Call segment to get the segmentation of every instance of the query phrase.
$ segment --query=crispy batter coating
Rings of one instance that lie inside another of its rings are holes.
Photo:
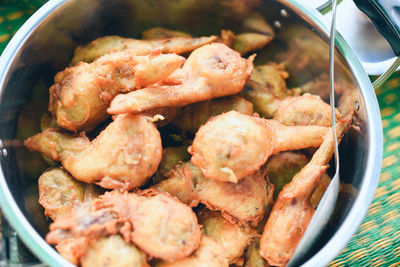
[[[189,266],[194,267],[205,267],[203,266],[212,267],[229,267],[228,262],[223,249],[214,239],[203,235],[202,241],[200,247],[196,250],[194,254],[186,258],[171,263],[165,262],[155,265],[158,267],[185,267]]]
[[[311,147],[318,147],[322,142],[324,136],[328,129],[327,127],[313,126],[285,126],[274,120],[267,120],[242,114],[235,111],[231,111],[215,117],[214,117],[199,129],[192,144],[187,151],[192,155],[191,162],[200,168],[204,176],[208,178],[223,181],[237,182],[244,177],[251,174],[265,163],[270,155],[283,151],[290,150],[296,150]]]
[[[141,267],[148,267],[146,256],[145,254],[132,244],[126,243],[120,235],[116,235],[112,236],[104,237],[92,243],[88,249],[87,253],[81,259],[81,267],[130,267],[134,266]]]
[[[252,103],[239,96],[235,95],[236,96],[230,96],[192,104],[184,107],[181,114],[173,123],[176,127],[185,132],[196,133],[200,126],[206,123],[208,119],[212,117],[229,111],[234,110],[243,114],[249,115],[253,114],[253,107]]]
[[[176,37],[184,37],[189,38],[193,37],[189,34],[181,31],[175,31],[160,27],[154,27],[142,32],[142,39],[145,40],[160,39],[164,39]]]
[[[289,77],[289,73],[285,69],[283,65],[279,65],[273,62],[269,62],[269,63],[255,67],[250,79],[264,86],[267,92],[271,92],[273,96],[282,99],[288,96],[293,92],[287,89],[286,82],[285,80]]]
[[[112,114],[117,114],[129,112],[135,113],[159,107],[177,106],[181,106],[196,102],[203,101],[228,95],[232,95],[241,91],[245,83],[252,72],[253,68],[252,62],[254,57],[247,59],[242,58],[239,54],[225,45],[220,43],[215,43],[198,48],[192,52],[182,68],[169,77],[169,82],[176,85],[169,85],[149,87],[126,94],[119,94],[111,103],[108,112]]]
[[[190,208],[176,199],[164,193],[159,193],[152,191],[144,191],[139,195],[135,193],[121,193],[117,191],[112,191],[100,196],[91,206],[89,210],[78,210],[70,216],[56,221],[50,227],[50,232],[45,239],[51,244],[58,244],[65,240],[73,238],[88,238],[89,242],[95,241],[105,236],[121,234],[126,242],[131,242],[152,257],[159,258],[168,261],[172,261],[184,258],[188,256],[197,249],[201,241],[201,231],[195,214]],[[86,255],[88,247],[80,246],[81,257]]]
[[[280,192],[284,185],[290,182],[296,173],[297,173],[308,163],[308,159],[303,153],[299,152],[285,151],[271,156],[268,160],[265,166],[266,166],[267,174],[270,180],[274,185],[274,198]]]
[[[227,11],[231,12],[233,17],[241,19],[244,19],[250,15],[252,11],[253,10],[258,7],[261,3],[261,1],[259,0],[220,0],[221,4],[224,10],[226,9]]]
[[[278,102],[279,104],[279,99],[276,98],[271,91],[267,86],[263,86],[259,83],[251,79],[247,83],[244,89],[240,94],[242,96],[253,104],[255,111],[263,117],[269,119],[273,118],[277,111],[279,107]]]
[[[52,115],[48,113],[44,113],[41,118],[40,125],[41,132],[42,131],[44,131],[49,128],[54,128],[58,127],[57,123],[55,119]]]
[[[316,188],[321,177],[328,167],[327,165],[334,151],[334,144],[333,133],[330,129],[326,134],[324,141],[313,156],[311,160],[293,179],[289,184],[285,185],[279,194],[266,224],[261,238],[260,247],[260,253],[271,265],[278,266],[283,266],[287,264],[306,229],[315,211],[310,202],[311,197]],[[344,134],[350,125],[352,116],[350,115],[338,121],[337,129],[339,140]]]
[[[126,92],[151,85],[162,80],[184,64],[185,58],[174,54],[141,56],[126,51],[108,54],[98,59],[92,63],[81,63],[75,66],[67,68],[55,76],[55,83],[50,89],[50,94],[49,111],[56,117],[57,123],[60,127],[75,132],[84,130],[89,131],[105,120],[108,116],[106,110],[109,104],[114,97],[121,92]]]
[[[154,118],[154,122],[157,127],[159,128],[167,125],[173,121],[180,113],[180,108],[172,107],[164,107],[160,108],[157,108],[143,112],[142,114],[149,116]]]
[[[319,96],[309,94],[305,94],[297,97],[288,97],[281,102],[277,111],[274,118],[281,123],[285,125],[313,125],[324,126],[328,127],[332,125],[331,114],[331,110],[330,105],[321,100]],[[336,118],[338,119],[342,118],[340,112],[336,109]]]
[[[285,184],[288,184],[292,179],[309,161],[307,157],[303,153],[299,152],[286,151],[277,154],[270,157],[266,164],[267,174],[270,180],[274,185],[274,199],[281,190]],[[312,195],[310,201],[314,209],[317,207],[331,180],[331,179],[326,172],[321,177],[317,185],[316,189]]]
[[[268,44],[273,40],[273,37],[269,35],[266,35],[258,33],[241,33],[235,35],[234,42],[232,48],[236,51],[238,51],[241,55],[245,55],[253,51],[258,50],[264,47]]]
[[[56,168],[44,172],[40,177],[38,181],[39,187],[39,202],[45,209],[45,215],[50,217],[54,221],[62,217],[69,215],[74,206],[82,204],[84,202],[85,192],[85,186],[83,183],[76,180],[62,168]]]
[[[261,240],[257,237],[253,239],[253,240],[246,250],[245,255],[245,260],[244,267],[270,267],[270,266],[264,258],[259,254],[260,241]]]
[[[118,116],[92,142],[82,133],[78,135],[69,134],[55,129],[49,129],[26,140],[24,143],[30,150],[37,150],[53,160],[61,161],[65,169],[71,173],[74,178],[87,183],[95,183],[107,189],[113,189],[128,190],[139,186],[145,183],[148,178],[155,173],[162,157],[162,147],[160,134],[152,122],[147,116],[141,115],[126,114]]]
[[[187,149],[188,145],[183,144],[185,145],[178,147],[167,147],[163,149],[162,159],[154,178],[154,175],[152,183],[156,184],[160,182],[166,178],[168,173],[172,170],[174,166],[180,162],[184,162],[189,160],[190,159],[190,155],[187,151]]]
[[[317,185],[316,189],[312,195],[310,199],[310,202],[314,209],[316,209],[325,192],[331,181],[331,179],[327,173],[324,173],[321,177]],[[342,182],[340,185],[340,191],[342,191]]]
[[[322,126],[328,127],[332,125],[330,111],[331,113],[330,105],[326,103],[317,95],[312,95],[307,93],[301,96],[289,96],[283,99],[274,96],[272,92],[266,87],[261,85],[253,80],[252,80],[247,83],[247,89],[242,92],[242,95],[247,99],[254,104],[255,110],[261,114],[264,118],[273,118],[283,124],[288,126],[301,125],[305,126],[309,125]],[[341,118],[341,113],[336,109],[336,118]]]
[[[220,212],[207,210],[208,209],[201,209],[197,214],[199,222],[203,227],[202,229],[205,235],[213,238],[221,245],[224,250],[229,264],[233,264],[243,255],[244,251],[251,241],[257,234],[255,230],[253,229],[247,224],[238,225],[238,224],[230,222],[223,217]]]
[[[82,251],[87,250],[88,244],[87,246],[88,240],[88,239],[84,237],[80,238],[72,238],[64,240],[57,244],[55,247],[61,256],[73,264],[78,266],[80,262],[80,258],[82,257]]]
[[[261,169],[250,175],[242,179],[238,183],[222,182],[207,178],[203,176],[201,170],[189,162],[178,165],[169,173],[169,178],[154,186],[158,190],[167,192],[176,197],[182,202],[194,207],[200,202],[206,205],[209,209],[221,211],[223,216],[232,223],[237,222],[242,223],[249,222],[255,225],[261,220],[267,208],[272,202],[273,185],[266,178],[265,170]]]
[[[252,13],[247,17],[243,20],[242,27],[243,32],[254,32],[261,33],[268,36],[273,39],[275,35],[274,31],[271,25],[265,20],[263,16],[262,16],[258,13]]]
[[[80,46],[76,48],[73,58],[71,61],[70,65],[74,65],[82,61],[89,63],[98,58],[106,54],[118,51],[129,51],[129,53],[138,56],[149,55],[157,49],[161,49],[161,52],[165,54],[171,53],[180,54],[193,51],[195,49],[207,44],[214,42],[218,38],[215,36],[194,38],[180,37],[175,37],[168,39],[146,40],[140,40],[128,38],[124,38],[119,36],[106,36],[97,39],[84,46]]]

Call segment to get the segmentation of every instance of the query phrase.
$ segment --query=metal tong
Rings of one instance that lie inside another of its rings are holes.
[[[334,72],[335,35],[336,31],[336,14],[337,0],[332,0],[332,17],[330,35],[329,64],[330,90],[330,100],[332,123],[332,128],[334,135],[334,141],[335,148],[334,152],[336,169],[335,174],[321,200],[312,219],[309,224],[292,257],[286,266],[298,266],[302,257],[308,252],[312,245],[323,231],[325,228],[334,210],[338,196],[340,183],[339,170],[339,156],[337,136],[336,127],[335,106]]]

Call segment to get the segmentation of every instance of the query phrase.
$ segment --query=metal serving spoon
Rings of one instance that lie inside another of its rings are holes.
[[[336,128],[335,105],[334,74],[334,60],[335,44],[336,22],[336,14],[337,0],[332,0],[332,18],[330,34],[329,65],[330,89],[330,100],[332,123],[333,128],[335,149],[334,153],[335,157],[335,163],[336,167],[335,174],[321,200],[312,219],[309,224],[292,257],[286,266],[298,266],[301,258],[308,252],[312,245],[325,228],[332,214],[335,207],[339,192],[340,181],[339,172],[339,155]]]

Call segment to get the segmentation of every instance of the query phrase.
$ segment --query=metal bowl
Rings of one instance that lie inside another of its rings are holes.
[[[24,242],[40,260],[52,266],[71,265],[43,240],[48,223],[37,201],[37,177],[43,169],[40,156],[25,151],[21,142],[39,123],[36,118],[40,110],[46,109],[46,93],[56,72],[65,68],[68,64],[75,47],[100,36],[114,34],[138,38],[141,32],[149,27],[160,26],[189,32],[195,35],[217,34],[224,28],[239,30],[241,20],[248,14],[248,8],[252,7],[277,28],[277,39],[269,47],[258,53],[256,64],[268,60],[281,60],[286,57],[291,75],[289,82],[291,86],[299,86],[328,71],[328,32],[320,13],[293,0],[262,1],[258,0],[182,0],[178,1],[162,0],[113,0],[51,0],[33,15],[14,36],[0,59],[0,137],[1,141],[0,202],[4,214]],[[356,123],[341,144],[341,178],[347,183],[351,183],[356,189],[353,195],[342,196],[328,228],[303,259],[305,266],[323,266],[335,257],[351,238],[359,226],[367,211],[377,186],[382,158],[382,128],[379,107],[368,77],[351,49],[341,36],[337,36],[336,81],[344,85],[337,96],[342,110],[356,109]],[[328,87],[320,86],[315,92],[323,97],[327,95]]]

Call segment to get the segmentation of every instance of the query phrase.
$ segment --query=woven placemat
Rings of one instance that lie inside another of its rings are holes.
[[[397,162],[400,157],[400,89],[400,73],[397,73],[379,89],[376,92],[380,106],[383,121],[384,137],[384,156],[379,186],[376,192],[374,200],[367,215],[358,231],[349,243],[336,259],[331,262],[330,266],[400,266],[400,178],[400,164]],[[34,1],[30,0],[19,1],[7,0],[0,0],[0,54],[12,36],[30,16],[45,0],[38,0]]]
[[[380,107],[383,124],[384,144],[384,150],[381,175],[379,185],[372,204],[365,219],[357,232],[347,246],[335,260],[329,266],[400,266],[400,166],[399,162],[400,156],[400,73],[396,73],[380,88],[376,92]]]

